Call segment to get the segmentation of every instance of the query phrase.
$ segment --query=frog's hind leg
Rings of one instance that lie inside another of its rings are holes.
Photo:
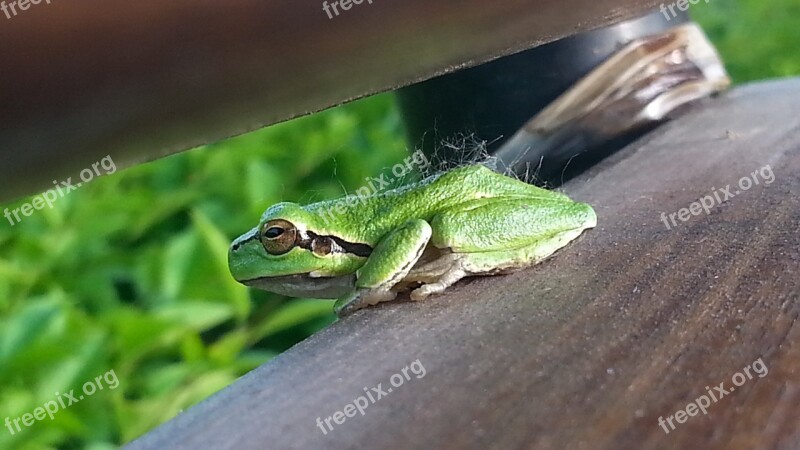
[[[410,296],[413,301],[423,300],[432,294],[439,294],[464,277],[506,274],[541,261],[580,235],[583,230],[573,230],[560,233],[550,239],[512,250],[466,253],[448,253],[436,260],[412,270],[406,278],[406,282],[418,282],[423,284],[411,292]]]
[[[595,214],[588,205],[570,202],[542,202],[532,205],[530,200],[511,199],[506,201],[466,206],[458,211],[441,213],[431,221],[432,235],[430,244],[440,249],[441,254],[438,258],[414,267],[403,281],[409,283],[416,282],[424,283],[410,294],[413,300],[421,300],[432,294],[440,293],[464,277],[478,275],[492,275],[507,272],[539,262],[580,235],[587,228],[594,226],[596,222]]]

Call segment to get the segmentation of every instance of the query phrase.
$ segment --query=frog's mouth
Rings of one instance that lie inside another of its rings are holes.
[[[308,273],[282,276],[264,277],[241,281],[244,285],[292,297],[303,297],[325,299],[333,299],[338,298],[352,291],[355,285],[355,274],[333,277],[311,277]]]

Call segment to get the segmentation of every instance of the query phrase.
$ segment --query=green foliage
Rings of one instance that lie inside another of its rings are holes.
[[[797,43],[800,42],[800,28],[796,20],[800,13],[800,0],[774,0],[768,1],[746,0],[709,0],[691,6],[690,13],[693,19],[701,23],[705,31],[716,45],[723,58],[730,73],[736,83],[769,78],[796,76],[800,71],[800,55],[796,50]]]
[[[363,186],[365,177],[379,173],[407,155],[392,97],[381,95],[96,179],[13,227],[0,226],[0,421],[33,412],[35,408],[107,371],[114,370],[121,382],[116,390],[106,389],[13,435],[0,422],[0,448],[113,448],[142,434],[213,393],[334,320],[330,301],[294,300],[244,288],[231,279],[225,262],[229,240],[252,227],[266,207],[281,200],[308,202],[339,196]],[[735,80],[741,81],[800,73],[800,55],[793,50],[799,36],[793,19],[800,11],[798,0],[777,0],[769,2],[714,0],[693,5],[691,13],[702,22],[722,53]]]
[[[98,178],[14,226],[0,225],[0,410],[0,421],[17,418],[56,398],[55,392],[79,391],[84,382],[113,369],[121,382],[116,390],[104,390],[12,435],[4,425],[0,430],[0,448],[82,448],[90,443],[97,448],[110,448],[137,437],[213,393],[335,319],[331,302],[292,299],[250,290],[233,281],[227,269],[227,248],[232,238],[253,227],[266,207],[281,200],[311,201],[340,196],[345,188],[351,191],[361,186],[364,178],[407,156],[392,98],[384,95],[338,108]]]

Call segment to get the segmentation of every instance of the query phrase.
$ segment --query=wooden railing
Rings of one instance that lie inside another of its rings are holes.
[[[735,90],[660,128],[564,186],[571,197],[591,203],[599,214],[598,226],[539,266],[509,276],[478,279],[461,283],[444,295],[419,303],[389,303],[357,312],[300,344],[130,445],[131,450],[190,449],[434,448],[707,449],[799,448],[800,405],[800,118],[800,79],[752,85]],[[362,415],[356,406],[367,393],[374,395]],[[716,392],[704,415],[696,406]],[[706,207],[692,205],[707,196]]]

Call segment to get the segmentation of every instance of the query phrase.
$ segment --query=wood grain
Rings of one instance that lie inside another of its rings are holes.
[[[245,0],[206,1],[188,0],[73,0],[35,4],[11,19],[0,12],[0,201],[51,186],[52,179],[65,179],[109,154],[120,167],[142,162],[333,106],[353,99],[405,85],[570,35],[643,14],[660,3],[655,0],[480,0],[443,1],[417,0],[377,0],[352,7],[331,19],[323,10],[323,0],[285,1]]]
[[[600,225],[539,266],[508,276],[477,279],[459,284],[449,293],[422,303],[394,303],[360,311],[308,339],[177,418],[131,444],[130,449],[394,448],[535,449],[787,449],[800,447],[800,234],[800,79],[741,87],[654,131],[566,186],[569,195],[595,205]],[[764,377],[757,376],[667,434],[659,427],[657,418],[670,416],[721,382],[730,388],[732,376],[761,357],[769,371]],[[775,182],[758,185],[668,230],[659,215],[672,213],[727,185],[733,185],[766,165],[771,167]],[[424,378],[412,378],[324,436],[315,419],[328,417],[380,382],[385,390],[391,377],[417,359],[425,369]]]

